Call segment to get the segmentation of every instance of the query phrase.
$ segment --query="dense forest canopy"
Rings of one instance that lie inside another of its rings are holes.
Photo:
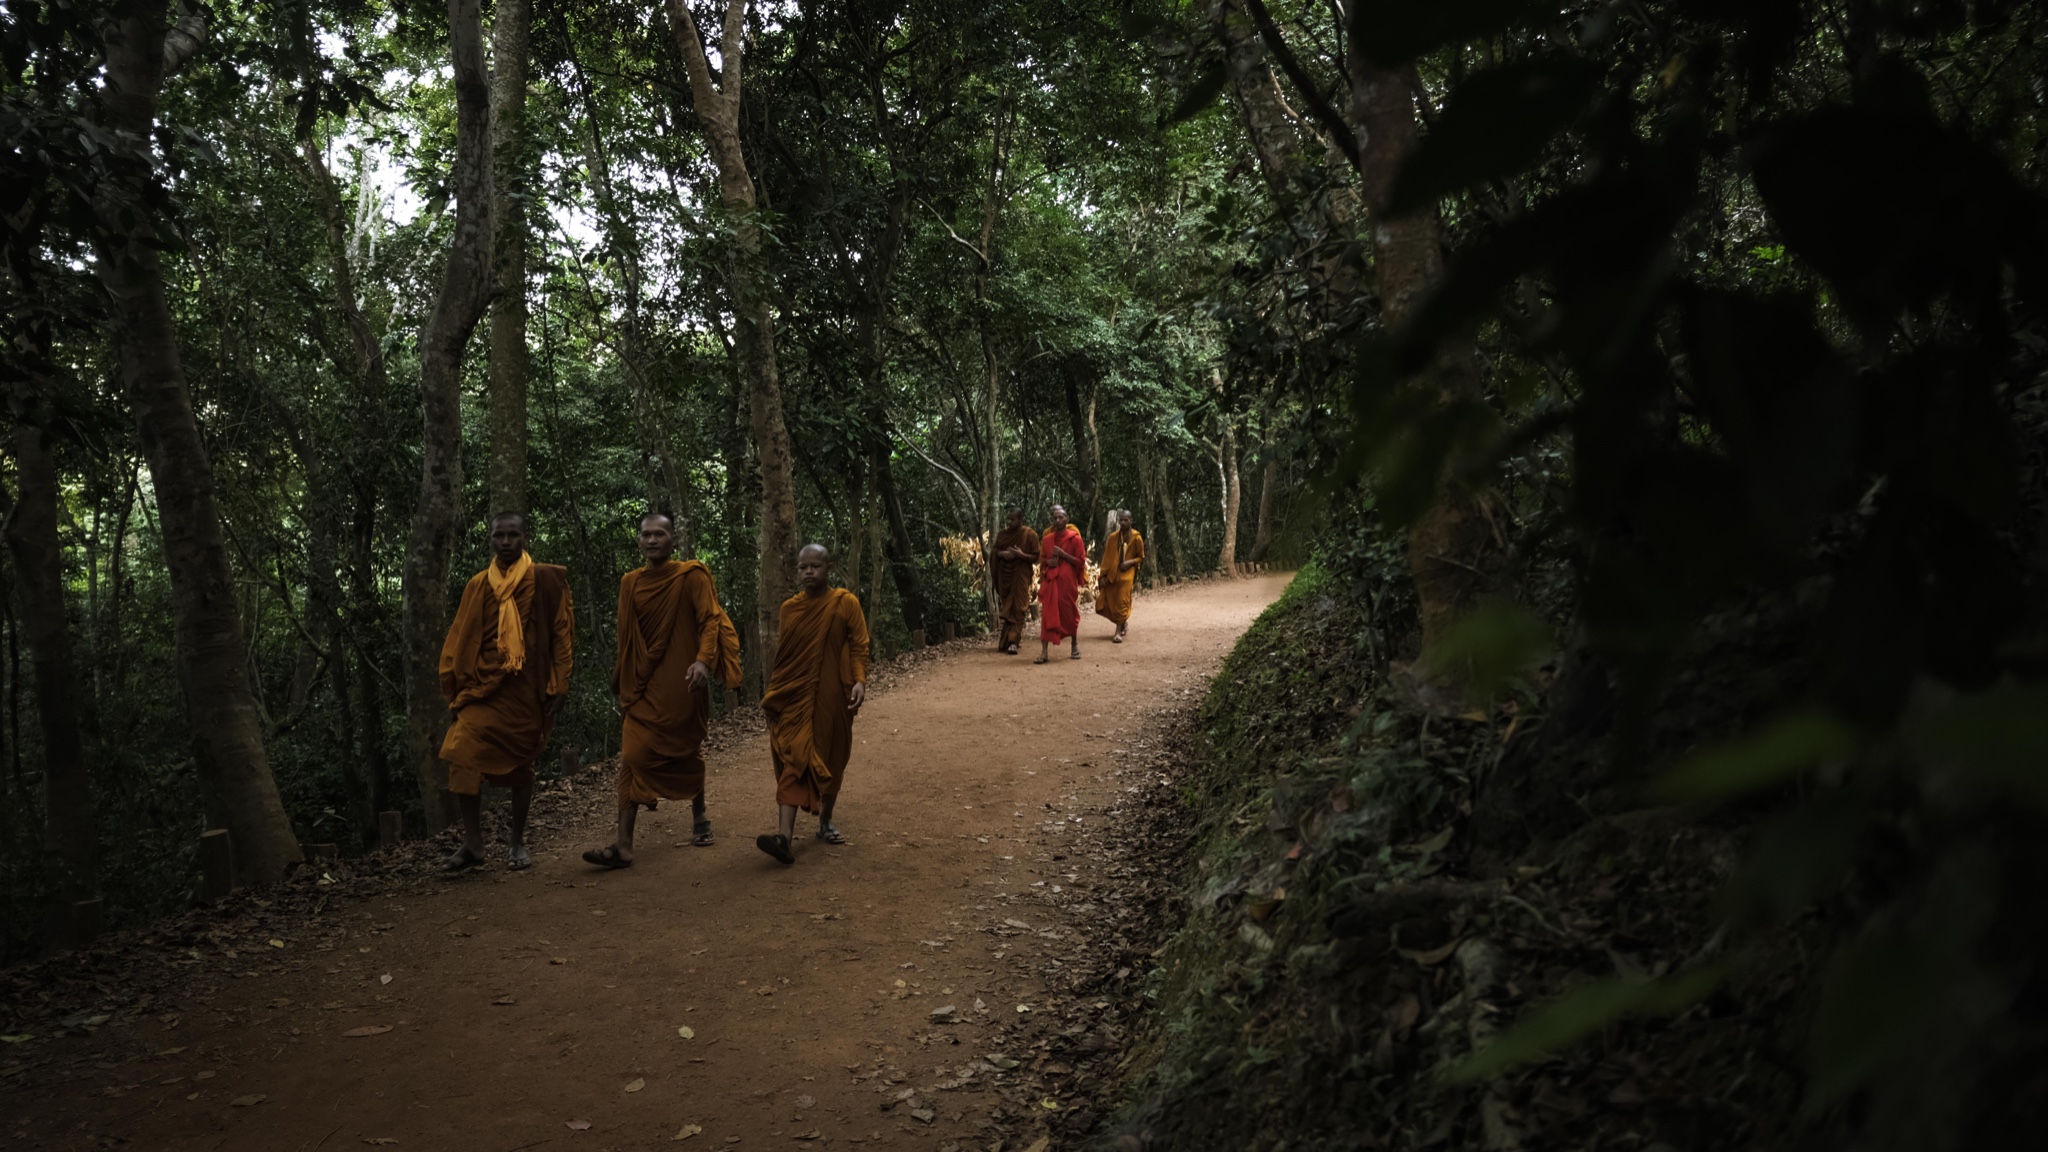
[[[481,563],[491,513],[524,512],[538,558],[568,565],[578,614],[576,682],[556,742],[590,760],[609,751],[612,599],[641,512],[672,511],[687,550],[711,564],[757,680],[797,543],[827,542],[889,651],[989,616],[975,549],[1014,503],[1038,521],[1059,501],[1093,543],[1118,507],[1153,541],[1146,581],[1313,557],[1375,621],[1367,656],[1414,710],[1447,716],[1526,708],[1549,734],[1471,791],[1477,851],[1505,860],[1670,765],[1656,727],[1699,639],[1733,620],[1800,653],[1797,669],[1692,732],[1746,738],[1668,778],[1666,798],[1751,805],[1771,819],[1729,908],[1738,936],[1853,892],[1856,939],[1815,1028],[1826,1099],[1873,1073],[1864,1045],[1902,1044],[1945,1010],[1923,997],[1894,1034],[1857,1031],[1873,989],[1974,988],[1946,1037],[1983,1025],[2039,931],[2016,922],[2043,788],[2043,399],[2042,6],[2025,0],[1674,0],[1425,4],[1277,0],[742,3],[8,2],[4,27],[8,440],[3,839],[9,956],[36,944],[37,909],[106,893],[114,920],[145,917],[189,891],[197,833],[229,827],[247,881],[275,880],[311,841],[369,845],[386,808],[439,828],[432,663],[453,591]],[[1541,742],[1598,729],[1597,761],[1544,759]]]

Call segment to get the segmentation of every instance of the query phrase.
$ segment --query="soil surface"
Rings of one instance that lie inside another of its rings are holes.
[[[1116,1043],[1139,986],[1113,956],[1140,866],[1112,866],[1116,836],[1103,827],[1136,795],[1167,790],[1157,725],[1196,699],[1238,635],[1284,587],[1285,576],[1198,582],[1140,596],[1127,644],[1111,645],[1107,621],[1086,617],[1080,662],[1061,651],[1043,668],[969,641],[879,682],[855,727],[855,753],[836,818],[851,843],[825,846],[803,816],[795,866],[777,865],[751,842],[772,825],[773,779],[758,726],[706,751],[716,847],[690,848],[687,803],[641,814],[636,865],[606,873],[581,862],[580,851],[609,841],[609,777],[585,772],[572,815],[536,818],[533,870],[509,873],[495,841],[489,867],[452,880],[422,874],[433,858],[419,845],[408,875],[367,895],[337,874],[321,897],[241,921],[242,938],[188,924],[174,949],[165,931],[144,940],[161,965],[184,965],[167,985],[93,977],[91,958],[47,962],[39,994],[17,973],[17,1001],[40,999],[51,1027],[0,1046],[0,1147],[314,1151],[375,1146],[445,1150],[866,1147],[1023,1152],[1060,1127],[1063,1056],[1042,1040],[1028,1052],[1032,1014],[1058,1018],[1083,1053]],[[1099,951],[1101,976],[1071,979]]]

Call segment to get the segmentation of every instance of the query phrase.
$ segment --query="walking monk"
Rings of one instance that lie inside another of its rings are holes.
[[[805,545],[796,558],[800,591],[782,603],[775,661],[763,699],[777,780],[778,832],[757,837],[758,848],[785,864],[795,863],[791,847],[798,808],[820,815],[819,838],[829,844],[846,843],[832,819],[852,748],[851,725],[864,700],[870,650],[869,633],[857,596],[827,584],[832,559],[824,545]]]
[[[1145,555],[1143,538],[1132,528],[1132,516],[1128,510],[1119,510],[1113,513],[1114,526],[1103,542],[1095,607],[1096,612],[1117,626],[1111,642],[1124,643],[1131,611],[1137,571]]]
[[[564,567],[534,563],[527,554],[524,520],[518,513],[500,513],[492,522],[493,563],[467,583],[441,654],[438,679],[453,720],[438,754],[449,766],[449,791],[456,796],[462,817],[464,844],[444,862],[444,871],[461,871],[484,863],[480,818],[482,784],[486,780],[512,789],[509,865],[515,871],[533,865],[523,839],[535,780],[533,764],[546,744],[569,682],[573,657],[574,609]]]
[[[1041,654],[1034,664],[1048,663],[1050,645],[1065,637],[1071,641],[1071,659],[1078,660],[1079,590],[1085,578],[1086,546],[1079,532],[1068,523],[1066,509],[1056,503],[1050,510],[1052,523],[1041,538],[1041,580],[1039,594],[1041,617]]]
[[[656,512],[641,519],[637,544],[646,564],[622,576],[618,611],[617,650],[612,686],[623,716],[617,794],[617,829],[614,843],[582,853],[587,862],[611,869],[632,865],[635,822],[639,807],[654,810],[662,799],[691,801],[694,820],[692,845],[708,846],[714,843],[703,794],[705,767],[701,752],[709,715],[709,686],[714,676],[725,686],[736,687],[741,679],[737,633],[719,602],[711,573],[700,560],[673,561],[676,541],[670,516]]]
[[[1022,508],[1013,507],[1008,510],[1006,525],[995,537],[992,577],[999,601],[1000,635],[999,649],[1007,654],[1019,654],[1022,636],[1031,597],[1033,569],[1040,551],[1039,534],[1023,523]]]

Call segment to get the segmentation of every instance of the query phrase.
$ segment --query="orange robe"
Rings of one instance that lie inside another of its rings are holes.
[[[705,564],[691,560],[635,569],[622,576],[618,608],[617,649],[612,686],[623,714],[617,792],[619,802],[655,807],[660,799],[689,800],[703,791],[705,766],[700,752],[709,717],[709,685],[692,689],[687,674],[692,663],[702,662],[713,678],[724,679],[723,633],[731,627],[717,598],[714,580]]]
[[[533,765],[550,738],[553,721],[543,707],[544,699],[565,694],[573,664],[574,607],[564,567],[536,563],[513,593],[524,636],[525,656],[523,668],[509,672],[499,642],[499,605],[487,572],[479,572],[466,585],[441,654],[438,673],[442,695],[455,715],[438,754],[448,764],[450,793],[477,795],[486,776],[503,785],[533,774]]]
[[[814,813],[821,812],[823,799],[839,794],[852,745],[848,692],[853,684],[867,682],[871,638],[857,596],[843,589],[830,589],[815,598],[801,591],[782,603],[775,661],[763,699],[776,775],[778,804],[797,806]]]
[[[1039,554],[1039,534],[1026,524],[1013,529],[1003,529],[995,538],[992,573],[1000,604],[1001,646],[1008,647],[1021,643],[1033,591],[1034,559]],[[1028,558],[1016,560],[1004,559],[1000,553],[1012,547],[1022,550]]]
[[[1095,604],[1096,613],[1112,621],[1121,629],[1129,620],[1138,567],[1123,572],[1122,562],[1128,560],[1144,560],[1145,552],[1142,536],[1134,530],[1112,533],[1104,540]]]

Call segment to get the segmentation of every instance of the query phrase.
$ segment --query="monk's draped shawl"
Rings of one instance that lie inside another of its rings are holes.
[[[457,714],[443,741],[440,756],[451,765],[451,787],[465,791],[463,774],[503,775],[531,764],[544,748],[553,727],[543,708],[544,698],[565,694],[573,665],[574,608],[563,566],[535,563],[513,593],[523,632],[525,655],[522,669],[508,669],[498,636],[501,603],[492,590],[488,571],[477,573],[465,587],[439,661],[439,683],[444,699]]]

